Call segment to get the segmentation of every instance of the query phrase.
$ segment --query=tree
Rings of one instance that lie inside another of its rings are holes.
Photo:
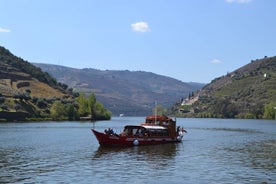
[[[50,110],[50,113],[53,120],[62,120],[66,119],[67,113],[66,113],[64,104],[63,104],[59,101],[55,101],[52,106]]]
[[[166,109],[161,106],[163,105],[158,105],[153,108],[153,113],[152,111],[153,114],[158,113],[155,115],[166,115],[167,111]]]
[[[238,111],[236,106],[233,102],[232,104],[229,99],[217,99],[212,106],[212,113],[217,116],[219,117],[226,118],[234,118],[238,113]]]
[[[85,97],[85,95],[86,94],[82,93],[76,98],[77,101],[79,106],[78,111],[79,115],[82,116],[87,116],[89,113],[88,103]]]
[[[73,104],[71,104],[67,106],[67,111],[68,119],[69,121],[78,120],[79,119],[79,115]]]
[[[82,92],[76,99],[78,103],[78,112],[79,116],[85,117],[89,115],[91,115],[91,120],[97,120],[110,119],[111,117],[111,112],[110,112],[106,109],[104,107],[99,101],[98,103],[95,96],[93,92],[89,95],[87,99],[86,99],[84,94]]]
[[[88,98],[88,103],[87,101],[89,109],[91,116],[92,119],[95,119],[96,115],[96,98],[94,94],[95,93],[91,93]]]
[[[9,109],[10,108],[6,105],[4,104],[0,106],[0,109],[1,107],[3,111],[8,111]]]
[[[39,108],[46,108],[48,104],[46,100],[44,98],[40,98],[36,100],[36,103]]]
[[[111,114],[108,110],[104,108],[103,104],[99,103],[101,102],[96,102],[95,107],[95,114],[93,118],[92,116],[92,120],[104,120],[109,119],[111,118]]]
[[[5,102],[5,97],[0,96],[0,102],[1,104]]]
[[[268,119],[276,119],[276,102],[272,102],[270,103],[265,105],[264,109],[264,113],[263,118]]]
[[[20,104],[15,104],[14,107],[15,110],[17,111],[21,109],[22,108]]]

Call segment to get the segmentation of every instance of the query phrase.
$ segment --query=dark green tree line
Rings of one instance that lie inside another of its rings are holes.
[[[76,103],[63,103],[60,101],[55,101],[51,107],[50,111],[51,117],[54,120],[71,120],[69,121],[76,120],[80,120],[80,117],[90,117],[91,120],[107,120],[111,118],[111,112],[104,108],[104,107],[99,101],[98,103],[95,96],[93,92],[86,98],[84,93],[81,93],[76,99]]]

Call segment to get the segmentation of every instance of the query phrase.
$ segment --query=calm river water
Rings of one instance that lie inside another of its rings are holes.
[[[171,183],[251,183],[276,183],[276,121],[254,120],[232,120],[210,119],[191,119],[177,118],[177,124],[185,127],[188,132],[184,137],[184,142],[177,144],[124,148],[106,148],[100,147],[90,129],[94,127],[98,130],[103,130],[111,126],[119,134],[125,124],[139,124],[144,121],[144,117],[123,117],[121,118],[114,118],[110,121],[105,121],[93,123],[89,122],[45,122],[23,123],[0,123],[0,183],[130,183],[134,184],[139,183]]]

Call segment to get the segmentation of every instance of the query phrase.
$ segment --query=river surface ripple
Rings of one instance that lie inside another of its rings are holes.
[[[100,147],[90,129],[94,127],[99,131],[111,127],[118,133],[128,124],[139,124],[144,121],[144,117],[122,117],[120,118],[112,118],[112,120],[93,123],[89,122],[40,122],[18,123],[0,123],[0,183],[128,183],[171,183],[248,183],[252,184],[276,183],[276,121],[260,120],[233,120],[211,119],[191,119],[177,118],[177,124],[185,127],[188,132],[185,136],[182,143],[151,146],[146,146],[126,148],[108,148]]]

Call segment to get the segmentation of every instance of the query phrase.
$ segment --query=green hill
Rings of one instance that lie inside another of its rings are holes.
[[[9,51],[3,47],[0,47],[0,120],[6,121],[36,119],[52,119],[56,120],[67,119],[78,119],[83,115],[88,116],[88,111],[83,114],[78,112],[82,104],[79,103],[78,98],[80,98],[78,93],[73,93],[73,90],[66,85],[58,82],[47,73],[43,71],[39,68],[20,58],[15,56]],[[110,118],[110,116],[106,118]]]
[[[248,64],[224,76],[214,79],[211,83],[204,86],[202,90],[186,99],[181,104],[177,104],[173,109],[174,112],[181,111],[180,115],[198,117],[209,117],[232,118],[264,118],[275,119],[276,105],[276,57],[266,57],[262,59],[253,60]]]

